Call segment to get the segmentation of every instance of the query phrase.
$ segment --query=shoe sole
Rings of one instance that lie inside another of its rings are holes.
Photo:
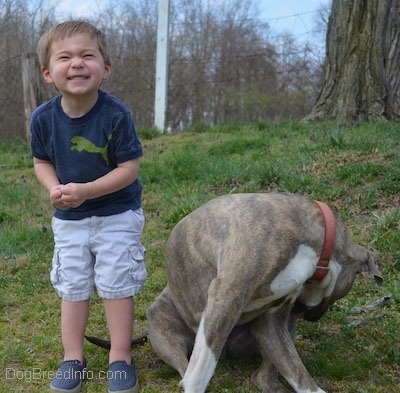
[[[50,392],[53,393],[80,393],[82,385],[82,382],[80,382],[78,386],[72,389],[60,389],[55,387],[50,384]]]
[[[108,393],[138,393],[139,391],[139,385],[138,381],[137,381],[135,386],[126,390],[114,391],[108,390]]]

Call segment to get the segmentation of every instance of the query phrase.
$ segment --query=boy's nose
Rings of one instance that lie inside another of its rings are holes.
[[[83,59],[79,57],[77,57],[72,59],[72,67],[76,68],[80,68],[83,67],[84,63]]]

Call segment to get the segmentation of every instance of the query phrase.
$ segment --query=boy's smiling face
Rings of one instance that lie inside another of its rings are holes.
[[[92,94],[96,94],[103,80],[107,79],[111,73],[111,65],[105,64],[96,39],[91,37],[87,34],[78,34],[59,41],[53,42],[51,46],[51,52],[49,68],[42,67],[42,73],[45,81],[50,84],[54,84],[63,96],[87,96]]]

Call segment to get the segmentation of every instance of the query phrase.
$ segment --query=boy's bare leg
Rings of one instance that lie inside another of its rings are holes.
[[[61,328],[62,342],[64,349],[64,360],[76,360],[83,361],[83,352],[84,334],[88,319],[89,309],[89,300],[73,302],[62,300],[61,309]]]
[[[134,317],[134,306],[133,297],[118,299],[112,300],[108,299],[104,299],[104,308],[109,330],[111,345],[109,356],[109,363],[122,360],[127,362],[129,366],[132,362],[131,345]]]

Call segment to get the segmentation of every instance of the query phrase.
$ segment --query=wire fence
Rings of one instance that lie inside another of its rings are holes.
[[[218,19],[212,21],[213,37],[194,24],[190,25],[190,35],[187,22],[173,22],[171,26],[171,44],[169,66],[169,87],[167,117],[168,127],[173,130],[181,130],[196,124],[213,124],[223,122],[249,122],[265,119],[279,120],[303,117],[312,107],[320,85],[324,52],[324,46],[317,29],[306,25],[305,16],[316,15],[320,10],[278,18],[234,20],[238,27],[231,28],[231,20]],[[108,25],[105,21],[104,29],[111,38],[113,69],[112,78],[104,84],[104,88],[124,100],[131,109],[138,127],[153,127],[154,116],[156,24],[144,23],[139,28],[126,25]],[[20,45],[22,50],[18,52],[18,45],[12,46],[13,37],[8,37],[10,42],[4,41],[3,57],[0,61],[0,137],[19,136],[24,134],[24,110],[21,80],[21,57],[26,51],[26,46]],[[284,19],[294,19],[294,25],[300,23],[305,27],[301,33],[275,31],[274,26]],[[266,24],[272,28],[264,29]]]

